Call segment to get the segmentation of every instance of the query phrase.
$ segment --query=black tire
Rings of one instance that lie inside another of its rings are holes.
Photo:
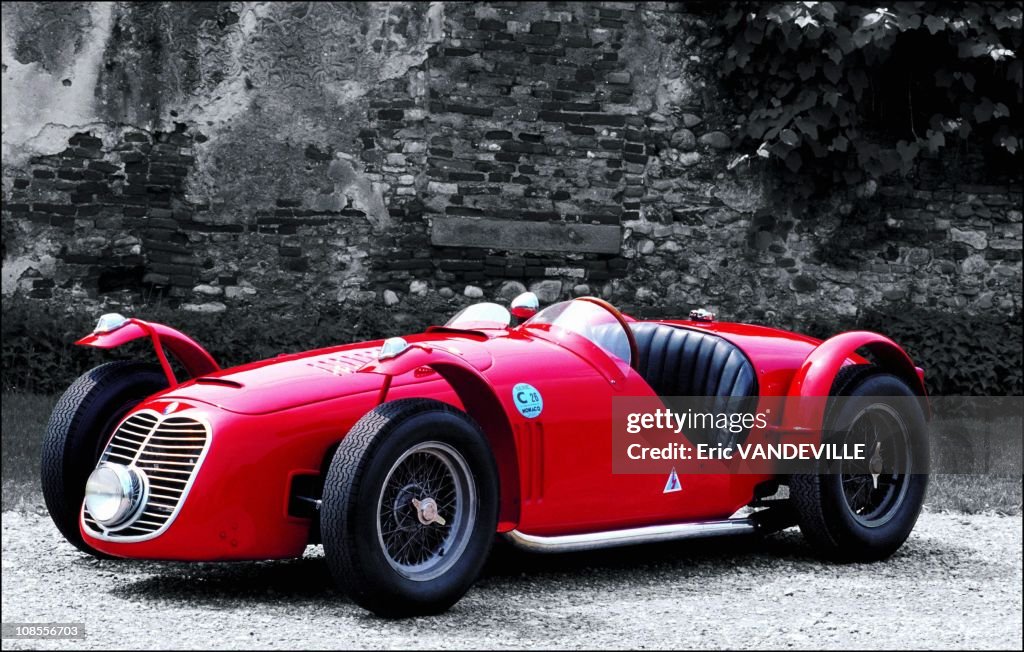
[[[107,558],[83,542],[79,527],[79,515],[84,497],[85,485],[118,421],[134,406],[147,397],[167,387],[167,379],[158,365],[129,361],[116,361],[97,366],[79,377],[62,395],[51,414],[43,441],[41,461],[41,480],[44,499],[51,518],[65,539],[81,550],[97,557]]]
[[[496,532],[499,494],[498,472],[491,448],[479,426],[463,412],[447,404],[430,399],[403,399],[377,406],[356,423],[335,451],[326,475],[320,514],[320,527],[326,559],[336,583],[354,602],[378,615],[392,618],[443,613],[461,598],[476,579],[488,555]],[[424,501],[435,479],[420,484],[420,474],[405,475],[405,487],[397,491],[399,470],[408,471],[402,464],[415,462],[414,455],[447,454],[453,451],[451,467],[441,465],[440,484],[446,467],[453,477],[468,472],[461,498],[438,502],[437,513],[453,521],[452,525],[418,521],[418,507],[409,506],[409,497]],[[391,536],[405,537],[427,552],[426,565],[436,561],[436,577],[425,571],[418,575],[389,552],[384,529],[398,523]]]
[[[873,364],[852,364],[841,367],[833,381],[830,391],[830,396],[848,396],[853,388],[868,376],[879,373],[877,369]]]
[[[884,484],[879,484],[864,472],[842,475],[842,468],[820,466],[821,473],[792,475],[790,479],[790,497],[796,512],[800,529],[815,551],[823,557],[839,562],[869,562],[887,558],[902,546],[912,530],[920,513],[928,483],[929,445],[925,416],[916,395],[901,378],[869,368],[851,367],[833,386],[833,396],[846,397],[843,401],[831,401],[825,421],[827,433],[839,444],[853,433],[861,419],[891,420],[888,430],[890,441],[886,448],[895,450],[886,471],[876,474]],[[874,425],[875,437],[879,431],[877,420]],[[856,504],[859,497],[864,501],[864,506]]]

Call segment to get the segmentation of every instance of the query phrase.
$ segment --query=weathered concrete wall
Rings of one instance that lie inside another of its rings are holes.
[[[420,297],[434,291],[456,303],[514,293],[523,285],[537,285],[546,300],[586,293],[601,294],[631,310],[681,312],[702,305],[734,318],[763,319],[779,313],[847,316],[858,309],[906,301],[947,309],[1019,311],[1021,298],[1021,189],[1004,185],[958,185],[953,174],[932,174],[900,187],[861,188],[858,196],[833,198],[834,217],[798,220],[770,203],[761,180],[730,150],[737,123],[703,51],[717,40],[713,19],[666,3],[230,3],[187,4],[80,3],[3,5],[3,290],[51,301],[124,307],[160,296],[189,310],[218,311],[249,301],[281,309],[307,302],[384,303],[416,322],[439,318],[416,312]]]

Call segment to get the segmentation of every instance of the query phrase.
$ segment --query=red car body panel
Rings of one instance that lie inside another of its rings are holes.
[[[178,383],[163,351],[163,346],[167,347],[182,364],[191,377],[196,377],[218,370],[219,366],[209,353],[187,335],[165,325],[136,319],[129,319],[127,324],[113,331],[90,334],[76,342],[76,345],[88,346],[105,349],[115,348],[133,340],[148,336],[151,340],[164,372],[172,386]]]
[[[405,338],[412,346],[399,357],[377,361],[381,340],[276,357],[229,369],[211,369],[188,343],[161,326],[162,341],[191,357],[198,376],[150,398],[137,407],[160,411],[175,401],[178,412],[198,410],[212,426],[211,445],[179,512],[167,530],[153,539],[128,543],[96,538],[82,524],[83,539],[97,550],[120,557],[180,560],[268,559],[300,556],[308,543],[313,519],[289,515],[289,496],[294,475],[321,475],[334,447],[358,419],[381,402],[420,396],[444,401],[465,410],[483,427],[498,463],[501,487],[499,531],[517,530],[533,535],[558,535],[728,517],[752,500],[756,486],[774,477],[769,475],[713,474],[688,476],[681,491],[664,495],[665,475],[612,474],[611,399],[616,396],[656,396],[640,374],[582,337],[536,327],[463,331],[441,328]],[[739,346],[751,361],[757,376],[761,407],[790,395],[827,395],[830,382],[841,365],[865,361],[853,352],[863,345],[874,346],[883,361],[905,377],[908,366],[922,395],[924,390],[906,354],[886,338],[855,333],[825,341],[759,326],[716,322],[664,321],[669,324],[715,333]],[[544,396],[543,414],[534,420],[522,416],[513,404],[512,387],[527,381]],[[804,425],[791,416],[750,432],[747,442],[773,441],[781,429]],[[88,346],[113,346],[146,333],[143,326],[138,331],[114,332],[80,341]]]

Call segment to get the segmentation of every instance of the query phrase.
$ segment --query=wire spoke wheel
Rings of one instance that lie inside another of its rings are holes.
[[[373,408],[355,423],[333,453],[324,482],[320,521],[325,556],[335,581],[354,602],[380,616],[396,618],[442,613],[453,605],[469,590],[487,559],[497,527],[500,494],[498,469],[486,435],[469,415],[447,403],[422,397],[388,401]]]
[[[464,457],[450,445],[437,441],[426,441],[413,446],[397,459],[386,476],[377,507],[377,531],[379,544],[390,566],[402,576],[415,581],[426,581],[441,575],[457,561],[468,542],[476,515],[477,503],[475,480]]]
[[[904,544],[914,527],[922,508],[929,478],[929,433],[925,400],[904,379],[870,364],[844,366],[834,379],[830,397],[843,399],[831,401],[823,421],[830,441],[849,448],[862,447],[855,459],[844,459],[818,468],[818,473],[796,474],[790,477],[790,495],[800,529],[813,548],[824,557],[841,562],[873,562],[888,558]]]
[[[907,492],[909,474],[913,461],[911,442],[908,426],[898,412],[889,405],[879,403],[868,406],[857,415],[845,435],[845,444],[863,446],[864,459],[844,461],[840,469],[842,490],[847,508],[852,516],[861,524],[868,527],[877,527],[886,524],[900,508]]]

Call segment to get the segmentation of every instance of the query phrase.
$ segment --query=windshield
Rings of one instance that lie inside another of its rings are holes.
[[[611,355],[630,364],[630,350],[628,337],[621,323],[606,309],[594,303],[580,300],[572,300],[554,304],[539,312],[525,323],[524,326],[549,324],[556,336],[559,330],[574,333],[585,338]]]
[[[444,327],[466,329],[491,328],[507,328],[511,322],[511,315],[505,307],[495,303],[484,302],[468,306],[459,312],[446,323]]]

